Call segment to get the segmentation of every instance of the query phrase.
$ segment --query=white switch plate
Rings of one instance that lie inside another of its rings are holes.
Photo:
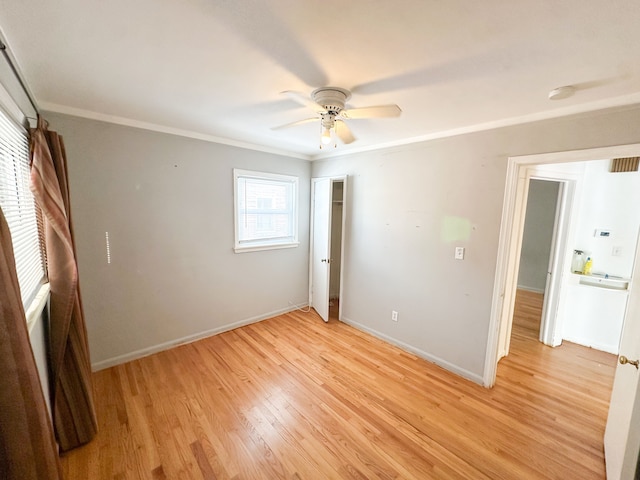
[[[622,254],[622,247],[620,246],[614,246],[612,249],[612,256],[621,256]]]
[[[396,311],[392,311],[392,321],[393,321],[397,322],[398,320],[398,312]]]
[[[464,247],[456,247],[455,250],[455,259],[462,260],[464,259],[465,249]]]

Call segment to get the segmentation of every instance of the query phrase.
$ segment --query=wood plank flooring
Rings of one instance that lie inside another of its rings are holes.
[[[512,330],[518,334],[527,336],[533,339],[538,339],[540,330],[541,318],[544,296],[543,294],[526,290],[518,289],[516,293],[513,322],[513,326]]]
[[[499,364],[497,387],[488,390],[451,374],[436,366],[337,321],[322,322],[316,314],[296,312],[270,319],[93,374],[100,431],[95,441],[62,457],[66,479],[461,479],[604,479],[602,439],[616,357],[569,344],[553,350],[514,330],[510,355]]]

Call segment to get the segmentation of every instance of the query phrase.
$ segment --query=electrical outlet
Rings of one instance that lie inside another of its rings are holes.
[[[455,250],[455,259],[459,260],[463,260],[464,259],[465,249],[464,247],[456,247]]]
[[[392,311],[391,317],[392,321],[398,322],[398,312],[396,311]]]

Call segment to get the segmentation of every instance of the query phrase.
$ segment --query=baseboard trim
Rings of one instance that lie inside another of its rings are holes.
[[[254,323],[299,309],[301,306],[291,306],[264,314],[252,317],[219,327],[159,344],[144,348],[125,354],[109,358],[98,362],[92,363],[91,367],[94,372],[125,363],[176,347],[177,346],[184,345],[228,331]]]
[[[480,385],[484,386],[482,375],[476,374],[428,353],[420,349],[378,331],[370,328],[360,323],[347,318],[343,317],[342,321],[347,324],[355,328],[396,346],[410,353],[414,354],[451,372],[464,378]]]
[[[594,343],[584,338],[565,336],[563,336],[562,340],[586,347],[612,354],[618,355],[619,351],[618,345],[608,345],[604,344]]]
[[[544,294],[546,290],[533,287],[518,285],[517,288],[518,290],[522,290],[526,291],[540,294]]]

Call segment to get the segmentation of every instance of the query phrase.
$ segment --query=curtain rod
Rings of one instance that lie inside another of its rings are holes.
[[[7,45],[0,39],[0,49],[11,70],[35,111],[39,115],[39,110],[35,102],[25,84],[20,74],[8,53]]]

